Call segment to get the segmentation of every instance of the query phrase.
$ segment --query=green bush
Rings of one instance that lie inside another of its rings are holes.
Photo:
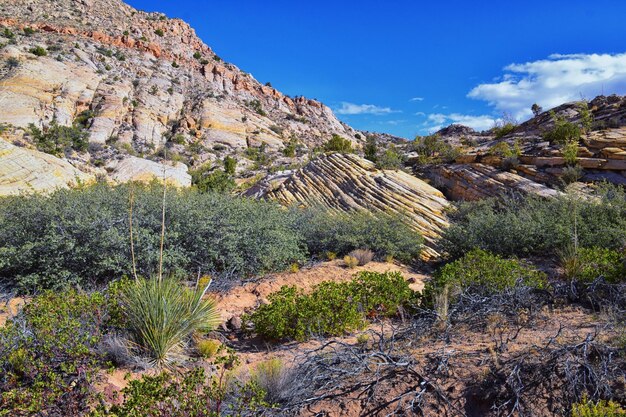
[[[507,122],[499,126],[495,127],[493,130],[496,139],[499,139],[512,133],[516,130],[517,126],[515,123],[511,122]]]
[[[514,156],[514,153],[510,146],[507,142],[500,142],[489,148],[488,153],[490,155],[497,156],[501,158],[509,158]]]
[[[40,46],[38,46],[30,49],[29,52],[39,57],[46,56],[47,54],[47,50],[44,48]]]
[[[351,283],[352,289],[353,297],[361,303],[360,309],[369,317],[376,316],[392,317],[398,314],[401,309],[408,307],[412,307],[411,304],[415,299],[416,294],[409,287],[408,283],[399,272],[395,272],[379,273],[367,271],[363,271],[356,276]]]
[[[123,309],[127,319],[126,325],[127,329],[140,352],[143,356],[149,359],[151,364],[160,368],[172,366],[186,357],[184,350],[185,343],[195,331],[210,331],[218,324],[219,316],[212,300],[203,298],[206,289],[198,286],[193,290],[185,288],[176,278],[164,278],[140,279],[127,286],[122,293],[122,300]]]
[[[619,403],[601,400],[597,402],[593,402],[584,397],[580,403],[577,403],[572,406],[572,417],[626,417],[626,409],[622,408]]]
[[[424,300],[428,303],[433,303],[435,294],[439,293],[446,288],[453,298],[464,290],[471,288],[483,294],[494,294],[513,287],[518,283],[530,287],[541,289],[547,288],[548,284],[546,275],[533,267],[516,259],[505,259],[480,249],[475,249],[456,261],[446,264],[436,272],[432,280],[428,282],[424,290]]]
[[[371,136],[367,138],[366,143],[363,150],[364,150],[364,157],[369,160],[375,163],[377,162],[378,148],[378,146],[375,138]]]
[[[417,136],[413,142],[412,149],[419,154],[419,164],[424,165],[431,164],[446,163],[454,161],[460,154],[460,150],[445,142],[441,138],[438,134],[435,134],[423,137]]]
[[[575,232],[578,237],[580,245],[584,247],[591,247],[595,246],[614,249],[620,248],[626,240],[626,193],[622,187],[606,185],[598,189],[593,198],[581,200],[574,195],[569,195],[548,199],[530,196],[524,197],[513,197],[460,204],[457,211],[452,214],[452,226],[445,231],[441,242],[442,246],[454,259],[475,248],[479,248],[506,256],[514,255],[519,256],[556,254],[560,250],[570,244]]]
[[[234,179],[226,172],[219,169],[213,170],[211,163],[202,166],[195,170],[189,170],[192,177],[192,183],[201,193],[209,192],[228,193],[235,189],[236,185]]]
[[[366,323],[365,318],[377,315],[389,317],[395,316],[402,307],[406,306],[413,300],[414,294],[400,273],[388,273],[362,272],[349,283],[324,282],[314,288],[311,293],[307,294],[293,286],[285,286],[269,296],[269,303],[261,306],[249,316],[244,317],[244,321],[252,323],[256,333],[270,340],[279,340],[287,338],[302,341],[314,336],[336,336],[363,328]]]
[[[236,159],[230,156],[226,156],[224,159],[223,163],[224,167],[224,171],[229,175],[234,175],[236,171],[237,161]]]
[[[161,224],[162,186],[156,183],[148,185],[131,184],[115,187],[101,184],[69,190],[61,190],[49,196],[35,195],[0,198],[0,282],[21,292],[33,292],[42,288],[58,289],[72,285],[91,286],[132,274],[129,238],[129,197],[132,189],[134,195],[133,224],[138,275],[151,276],[157,271]],[[164,256],[164,270],[166,274],[226,273],[245,276],[287,268],[291,263],[305,260],[306,247],[290,216],[276,204],[212,193],[201,194],[193,190],[169,189],[166,199],[166,226]]]
[[[262,104],[259,99],[255,99],[247,102],[248,107],[249,107],[259,115],[264,117],[268,115],[267,114],[264,110],[262,106]]]
[[[353,153],[352,143],[351,141],[340,136],[336,134],[333,134],[331,139],[326,142],[323,146],[324,151],[328,152],[347,153]]]
[[[220,370],[221,377],[210,377],[203,368],[198,367],[181,374],[174,374],[166,372],[153,376],[145,375],[140,379],[129,381],[128,386],[122,390],[124,400],[119,404],[107,405],[101,404],[91,413],[91,417],[124,417],[157,416],[180,417],[217,417],[226,415],[234,417],[256,415],[262,407],[268,406],[264,400],[265,392],[253,382],[227,384],[231,379],[226,377]]]
[[[401,168],[403,162],[402,157],[395,148],[392,146],[381,154],[377,156],[376,161],[376,167],[379,169],[397,170]]]
[[[28,132],[32,137],[38,150],[55,155],[60,155],[72,149],[81,152],[87,151],[89,134],[80,126],[60,126],[54,120],[44,132],[33,124],[29,124]]]
[[[607,282],[614,283],[622,282],[626,281],[626,256],[618,251],[605,248],[594,247],[592,248],[578,248],[575,252],[575,258],[569,262],[574,261],[575,266],[574,271],[570,271],[571,278],[587,283],[592,282],[602,276]]]
[[[298,232],[304,239],[311,255],[323,258],[327,252],[333,252],[341,256],[357,249],[368,249],[372,251],[380,258],[390,255],[403,262],[409,263],[416,260],[420,254],[423,240],[419,233],[406,224],[400,216],[394,216],[381,213],[376,214],[360,211],[344,214],[331,215],[322,209],[314,208],[306,210],[294,210],[294,226]]]
[[[552,143],[563,145],[573,142],[578,143],[581,137],[582,132],[580,126],[568,121],[564,118],[551,113],[554,120],[554,125],[552,129],[544,134],[545,139]]]
[[[65,415],[70,409],[77,414],[87,411],[92,397],[92,387],[99,367],[103,362],[96,348],[102,336],[101,326],[107,318],[104,298],[101,293],[85,294],[73,290],[59,293],[46,292],[32,299],[15,318],[10,319],[4,327],[0,328],[0,393],[0,416],[51,415]]]
[[[154,32],[157,36],[162,37],[164,36],[164,34],[163,30],[159,29],[156,29]]]

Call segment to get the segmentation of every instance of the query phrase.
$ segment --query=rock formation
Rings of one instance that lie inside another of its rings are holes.
[[[75,168],[68,162],[42,152],[16,146],[0,138],[0,196],[34,192],[44,192],[75,185],[79,182],[86,183],[94,180],[94,176],[82,172]]]
[[[479,164],[455,164],[453,165],[443,165],[429,170],[428,175],[434,183],[443,188],[447,196],[454,200],[472,201],[514,193],[527,195],[532,194],[548,198],[558,196],[560,192],[511,172],[502,171],[490,166]]]
[[[266,198],[273,199],[285,205],[323,206],[335,211],[368,210],[374,212],[382,212],[400,214],[417,230],[424,236],[427,246],[424,252],[426,257],[436,257],[435,241],[442,231],[448,224],[445,214],[448,203],[442,193],[421,180],[403,171],[379,170],[369,161],[355,155],[330,154],[316,159],[289,177],[278,188],[266,192]]]
[[[69,127],[80,118],[83,126],[89,132],[90,150],[80,159],[105,162],[131,155],[159,161],[163,158],[159,151],[166,146],[169,156],[176,155],[188,165],[198,165],[236,153],[243,154],[248,148],[262,146],[276,156],[294,137],[305,150],[322,144],[336,133],[357,143],[365,139],[355,131],[339,121],[328,107],[315,100],[286,96],[270,86],[261,84],[249,74],[222,60],[197,37],[193,29],[180,19],[170,19],[162,14],[138,11],[118,0],[5,0],[0,5],[0,123],[10,126],[23,134],[22,142],[32,140],[27,132],[30,123],[44,130],[53,122]]]

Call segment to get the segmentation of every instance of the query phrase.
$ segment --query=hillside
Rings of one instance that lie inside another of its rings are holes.
[[[34,145],[33,134],[24,134],[30,123],[45,132],[55,123],[62,126],[76,126],[88,132],[88,149],[65,150],[59,154],[77,168],[94,174],[105,175],[117,171],[117,162],[132,155],[160,162],[173,159],[189,166],[199,166],[207,162],[220,161],[227,155],[239,155],[241,172],[250,170],[254,162],[246,159],[245,150],[261,147],[274,158],[282,157],[281,151],[291,140],[306,152],[337,134],[358,142],[361,137],[350,127],[340,122],[329,108],[320,102],[302,97],[289,97],[268,85],[264,85],[231,63],[226,63],[205,44],[185,22],[156,13],[148,13],[136,10],[118,0],[49,0],[23,1],[7,0],[0,4],[0,59],[0,97],[3,107],[0,117],[4,139],[25,146]]]

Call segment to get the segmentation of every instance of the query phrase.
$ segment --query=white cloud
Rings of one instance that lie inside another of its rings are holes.
[[[477,116],[471,115],[467,115],[456,113],[448,114],[434,113],[428,115],[426,120],[423,125],[430,132],[439,130],[443,127],[452,124],[461,124],[472,128],[478,131],[487,130],[493,127],[495,123],[501,121],[488,115],[481,115]]]
[[[413,102],[418,101],[424,101],[424,98],[422,97],[414,97],[409,100]]]
[[[364,114],[379,115],[383,115],[397,113],[400,111],[395,111],[388,107],[380,107],[375,105],[367,104],[357,104],[346,102],[342,102],[340,108],[336,109],[336,113],[344,115],[360,115]]]
[[[518,64],[511,64],[504,68],[505,73],[502,78],[491,83],[480,84],[469,92],[468,97],[486,101],[500,113],[507,113],[518,119],[525,119],[531,115],[530,108],[534,102],[547,109],[557,106],[563,103],[578,100],[582,97],[589,99],[601,94],[626,94],[626,53],[620,54],[571,54],[567,55],[553,54],[546,59]]]

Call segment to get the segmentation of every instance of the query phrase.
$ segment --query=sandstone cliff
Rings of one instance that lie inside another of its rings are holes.
[[[138,11],[118,0],[5,0],[0,6],[0,123],[25,130],[32,124],[45,130],[54,121],[61,125],[71,126],[80,117],[89,135],[90,153],[83,155],[84,164],[76,164],[81,170],[85,164],[93,168],[94,162],[123,159],[130,155],[157,160],[163,159],[161,149],[167,148],[170,155],[196,165],[209,161],[222,159],[225,155],[242,153],[249,148],[264,145],[268,152],[279,153],[291,139],[306,149],[320,145],[336,133],[357,142],[361,136],[337,119],[331,110],[320,102],[302,97],[288,97],[270,86],[260,84],[249,74],[222,60],[197,37],[193,29],[180,19],[170,19],[161,14]]]

